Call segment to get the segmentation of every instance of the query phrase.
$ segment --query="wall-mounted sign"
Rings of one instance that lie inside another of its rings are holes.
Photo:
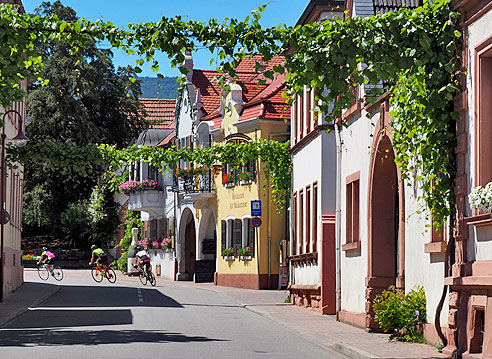
[[[261,200],[252,200],[251,203],[251,216],[254,217],[258,217],[262,216],[262,213]]]
[[[252,139],[248,136],[244,134],[240,133],[235,133],[237,134],[231,134],[224,138],[226,143],[230,143],[237,144],[250,142]]]

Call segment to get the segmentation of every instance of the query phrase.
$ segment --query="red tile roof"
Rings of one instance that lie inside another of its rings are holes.
[[[261,55],[255,55],[250,58],[248,56],[237,66],[237,76],[236,83],[240,85],[242,89],[243,101],[243,110],[239,118],[240,121],[256,118],[272,120],[290,120],[290,107],[286,104],[284,98],[280,95],[286,91],[285,86],[285,74],[277,75],[273,80],[267,79],[260,73],[255,72],[255,66],[256,62],[261,60]],[[222,117],[219,112],[221,88],[216,82],[210,80],[221,75],[216,71],[194,70],[194,77],[195,89],[200,88],[203,104],[207,115],[200,120],[205,121],[213,121],[214,125],[214,129],[220,128],[222,121]],[[267,63],[263,70],[268,70],[273,68],[273,66],[282,64],[284,60],[284,56],[277,56]],[[266,80],[265,84],[258,84],[259,79]],[[198,84],[195,83],[195,73],[199,74],[196,79],[198,80]]]
[[[152,128],[174,128],[174,116],[176,103],[176,99],[148,99],[142,98],[138,100],[143,104],[147,114],[145,120],[149,122],[149,126]]]

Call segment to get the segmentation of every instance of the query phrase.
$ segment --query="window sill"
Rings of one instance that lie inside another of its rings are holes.
[[[446,250],[446,246],[447,246],[446,242],[442,241],[438,242],[434,242],[426,243],[424,246],[424,252],[427,253],[444,253]]]
[[[252,180],[248,180],[250,181],[240,181],[240,185],[248,185],[252,184]]]
[[[359,250],[361,247],[361,241],[357,241],[355,242],[347,243],[343,245],[342,246],[342,251],[350,251]]]
[[[318,260],[318,256],[317,252],[312,252],[314,253],[310,253],[295,255],[288,257],[290,261],[291,262],[295,265],[306,264],[312,263],[317,264]]]
[[[225,183],[222,185],[226,188],[234,187],[236,185],[233,183]]]
[[[490,213],[484,213],[486,214],[481,214],[469,217],[465,217],[464,219],[468,225],[472,225],[476,227],[492,226],[492,214]]]
[[[224,256],[224,258],[223,256],[224,260],[229,261],[233,261],[235,260],[235,256]]]
[[[248,256],[240,256],[239,258],[244,261],[245,260],[252,260],[252,256],[250,255]]]

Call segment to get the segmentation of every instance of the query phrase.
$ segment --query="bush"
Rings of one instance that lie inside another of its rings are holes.
[[[127,273],[128,269],[128,252],[126,251],[127,252],[123,252],[121,256],[117,261],[118,269],[123,273]]]
[[[375,315],[375,319],[385,332],[392,332],[390,339],[412,342],[424,342],[422,331],[422,326],[426,321],[426,302],[425,293],[422,287],[418,287],[405,295],[403,291],[397,289],[393,286],[391,286],[381,294],[377,296],[373,303]]]

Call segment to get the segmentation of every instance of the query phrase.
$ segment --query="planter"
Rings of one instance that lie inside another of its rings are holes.
[[[248,256],[240,256],[240,260],[252,260],[252,256],[250,255],[246,255]]]
[[[230,261],[234,261],[235,260],[235,256],[224,256],[224,258],[223,256],[224,260]]]

